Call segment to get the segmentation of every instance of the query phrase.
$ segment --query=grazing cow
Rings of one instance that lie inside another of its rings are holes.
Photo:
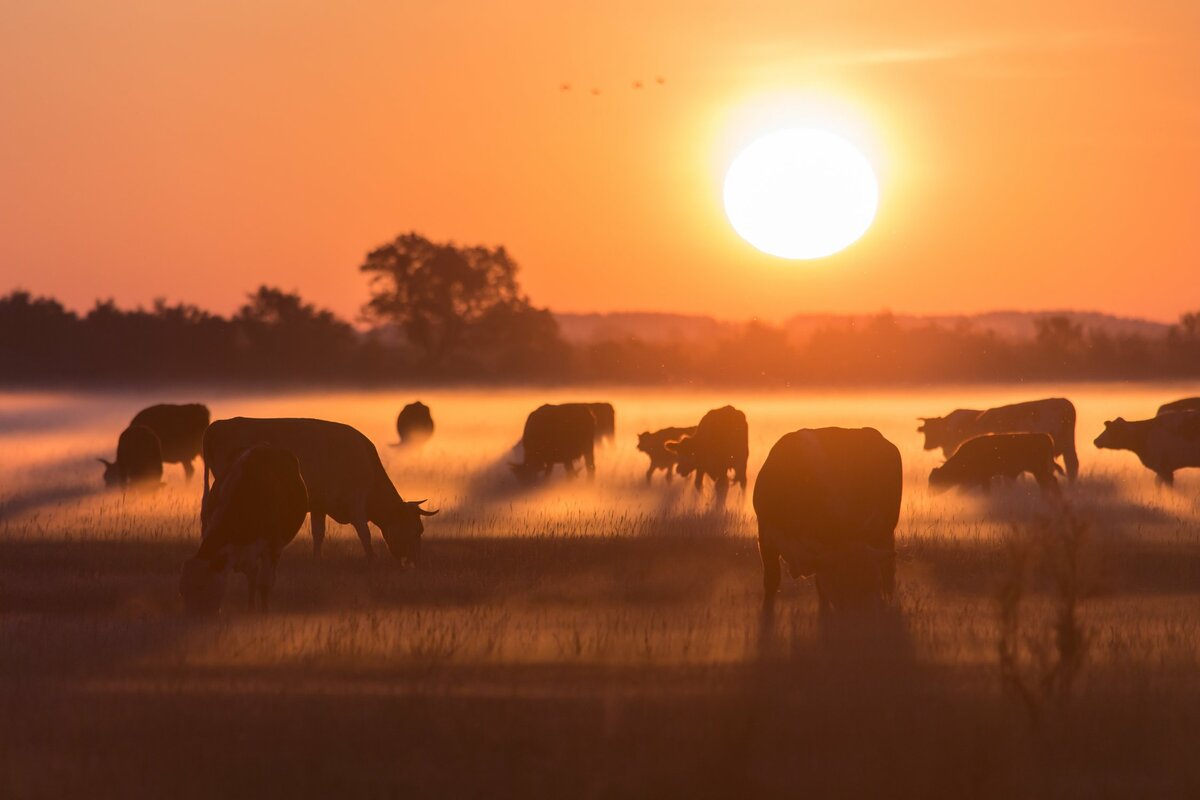
[[[894,531],[898,520],[902,490],[902,468],[899,450],[875,429],[820,428],[799,430],[785,435],[773,446],[757,477],[752,503],[758,520],[760,553],[764,571],[764,612],[771,613],[781,578],[780,558],[786,562],[793,577],[815,575],[821,612],[876,609],[894,593]]]
[[[144,425],[131,425],[122,432],[118,440],[115,462],[110,462],[102,458],[98,460],[106,466],[103,477],[107,487],[113,488],[133,485],[155,488],[161,484],[163,465],[162,449],[158,437],[152,429]]]
[[[273,445],[289,451],[298,459],[302,476],[307,487],[314,555],[319,558],[324,538],[326,516],[355,528],[369,562],[374,559],[369,522],[378,526],[393,557],[402,563],[417,563],[424,526],[421,518],[438,513],[420,508],[422,501],[404,501],[389,478],[371,441],[354,428],[343,424],[313,419],[258,419],[237,417],[212,423],[204,436],[205,482],[201,521],[206,521],[210,513],[208,472],[219,479],[229,468],[242,450],[260,443]]]
[[[1063,456],[1068,478],[1074,482],[1078,474],[1079,464],[1075,446],[1076,411],[1072,403],[1065,398],[1051,398],[998,407],[984,411],[959,409],[943,417],[921,418],[922,424],[917,430],[925,435],[924,450],[942,448],[944,458],[950,458],[962,443],[976,436],[991,433],[1048,433],[1054,442],[1054,454]]]
[[[1119,418],[1104,423],[1105,429],[1094,441],[1096,448],[1130,450],[1138,457],[1142,464],[1154,472],[1159,485],[1173,485],[1174,471],[1182,468],[1200,467],[1200,411],[1175,411],[1146,420],[1129,421]]]
[[[185,563],[179,586],[185,610],[189,614],[219,614],[225,590],[226,576],[231,569],[243,573],[247,578],[250,608],[266,612],[281,551],[295,536],[308,512],[308,495],[296,457],[285,449],[271,445],[256,445],[243,451],[214,483],[208,497],[209,515],[202,532],[202,541],[196,554]]]
[[[706,475],[713,480],[718,496],[723,496],[728,487],[729,471],[733,471],[735,481],[745,490],[747,482],[748,438],[748,427],[745,414],[730,405],[707,412],[702,418],[694,434],[684,436],[677,441],[668,442],[665,447],[677,457],[676,471],[683,476],[695,473],[694,483],[696,490],[701,490]]]
[[[572,403],[560,405],[543,405],[528,415],[521,440],[524,462],[508,464],[516,476],[523,479],[531,479],[540,473],[549,476],[555,464],[562,464],[569,476],[576,475],[575,461],[580,458],[584,459],[590,478],[594,476],[595,417],[587,404]]]
[[[185,478],[190,480],[194,473],[193,461],[201,452],[204,433],[210,421],[210,413],[207,407],[201,404],[159,404],[143,409],[132,420],[131,425],[145,425],[156,433],[161,443],[163,463],[180,463],[184,470]]]
[[[646,482],[651,483],[653,471],[660,469],[665,470],[666,479],[670,483],[673,473],[673,469],[677,462],[677,455],[666,447],[668,442],[677,441],[685,437],[694,435],[697,430],[697,426],[689,427],[667,427],[654,432],[644,432],[639,434],[637,449],[642,452],[646,453],[651,461],[646,473]]]
[[[397,416],[396,427],[401,445],[422,444],[432,436],[434,431],[434,425],[429,407],[418,400],[405,406]]]
[[[930,486],[937,490],[945,490],[953,486],[978,487],[988,493],[993,478],[1000,476],[1014,481],[1020,474],[1027,472],[1033,476],[1043,493],[1056,496],[1062,494],[1054,473],[1063,471],[1054,459],[1054,445],[1050,435],[1045,433],[1006,433],[982,435],[965,441],[944,464],[933,469],[929,477]]]
[[[1167,413],[1182,411],[1200,411],[1200,397],[1189,397],[1165,404],[1159,407],[1157,414],[1160,415]]]

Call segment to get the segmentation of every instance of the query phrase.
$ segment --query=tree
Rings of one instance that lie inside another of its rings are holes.
[[[311,376],[341,373],[349,367],[356,338],[353,328],[330,311],[305,302],[299,295],[263,285],[251,294],[233,319],[254,362],[249,368],[262,374],[276,373],[298,376]]]
[[[518,267],[503,247],[459,247],[451,243],[435,243],[415,233],[408,233],[369,253],[360,270],[370,276],[371,298],[363,308],[366,319],[395,326],[407,340],[422,352],[427,369],[443,368],[452,361],[476,361],[485,332],[488,343],[512,339],[519,351],[532,347],[531,356],[541,347],[556,348],[561,341],[555,321],[547,314],[530,316],[536,310],[520,291],[517,276]],[[510,350],[505,358],[520,357]]]

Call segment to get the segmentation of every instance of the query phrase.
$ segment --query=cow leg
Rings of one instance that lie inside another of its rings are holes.
[[[313,544],[314,558],[321,559],[322,547],[325,536],[326,517],[323,510],[313,509],[311,512],[310,521]]]
[[[1069,481],[1074,482],[1078,476],[1079,468],[1079,459],[1073,446],[1071,449],[1063,452],[1063,457],[1065,469]]]
[[[774,609],[774,602],[781,583],[781,573],[780,554],[776,549],[764,543],[760,534],[759,543],[760,556],[763,566],[763,587],[764,591],[762,611],[766,615],[772,614]]]
[[[647,485],[651,485],[653,475],[655,468],[652,463],[648,468],[645,474],[645,481]]]
[[[669,484],[673,482],[675,472],[674,465],[669,465],[665,468],[666,482]]]
[[[1173,471],[1164,471],[1156,473],[1156,484],[1160,486],[1173,487]]]
[[[747,462],[743,459],[735,469],[735,480],[740,486],[743,492],[745,492],[747,487]]]
[[[723,507],[728,493],[730,483],[727,474],[723,473],[714,480],[714,503],[716,507]]]
[[[193,477],[195,473],[194,463],[192,459],[182,460],[182,464],[185,476],[185,480],[190,481]]]
[[[703,490],[703,479],[704,473],[702,469],[698,468],[695,470],[694,485],[695,490],[699,492]]]
[[[366,556],[368,563],[372,563],[375,558],[371,540],[371,534],[368,522],[365,515],[354,520],[353,525],[358,535]]]
[[[594,450],[590,448],[585,451],[584,458],[589,480],[594,480],[596,468],[594,457]]]

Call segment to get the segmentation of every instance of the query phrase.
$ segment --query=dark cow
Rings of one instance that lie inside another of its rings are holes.
[[[163,463],[180,463],[183,467],[186,479],[191,479],[194,473],[193,461],[201,452],[204,433],[210,421],[210,413],[207,407],[201,404],[159,404],[143,409],[132,420],[131,425],[145,425],[154,431],[160,440]]]
[[[921,418],[922,424],[917,430],[925,434],[924,450],[942,448],[944,458],[950,458],[962,443],[974,437],[990,433],[1012,433],[1029,432],[1050,434],[1054,443],[1054,454],[1063,456],[1068,478],[1074,482],[1078,474],[1079,464],[1075,446],[1076,411],[1072,403],[1065,398],[1052,398],[998,407],[984,411],[959,409],[943,417]]]
[[[747,482],[748,438],[748,427],[745,414],[730,405],[706,412],[698,425],[695,433],[666,444],[666,448],[677,457],[676,471],[683,476],[695,473],[694,483],[696,490],[701,490],[706,475],[712,479],[718,496],[723,496],[728,487],[729,471],[733,471],[733,479],[745,490]]]
[[[510,467],[519,478],[531,479],[540,473],[548,476],[556,464],[562,464],[568,475],[576,475],[575,460],[584,459],[590,477],[594,477],[595,417],[586,404],[573,403],[561,405],[543,405],[528,415],[521,441],[524,461],[520,464],[510,463]]]
[[[1158,415],[1181,411],[1200,411],[1200,397],[1190,397],[1168,403],[1160,406],[1157,412]]]
[[[269,445],[257,445],[243,451],[214,483],[208,497],[209,511],[198,552],[185,563],[179,586],[185,610],[189,614],[219,614],[225,590],[226,576],[231,569],[246,574],[250,608],[266,611],[280,553],[294,538],[308,512],[308,495],[296,457],[285,449]]]
[[[259,444],[269,444],[288,450],[297,457],[307,490],[315,557],[319,558],[324,538],[326,516],[355,527],[368,561],[374,559],[369,522],[378,526],[393,557],[402,563],[418,561],[424,528],[422,517],[438,513],[420,508],[421,501],[404,501],[387,475],[374,445],[362,433],[347,425],[315,419],[257,419],[240,417],[213,422],[204,436],[205,480],[202,521],[207,520],[210,513],[208,472],[219,479],[244,449]]]
[[[1009,433],[982,435],[962,443],[953,455],[942,465],[933,469],[929,477],[930,486],[938,490],[945,490],[955,486],[978,487],[988,492],[994,477],[1001,477],[1013,480],[1026,471],[1033,476],[1043,493],[1056,496],[1062,494],[1054,473],[1064,471],[1054,460],[1054,445],[1049,433]]]
[[[670,482],[678,459],[676,454],[667,448],[667,442],[677,441],[685,437],[694,435],[697,430],[697,426],[689,427],[670,427],[651,432],[639,433],[637,449],[642,452],[646,453],[651,461],[646,473],[646,482],[650,484],[654,470],[665,469],[666,481]]]
[[[1147,420],[1129,421],[1119,418],[1104,423],[1106,429],[1094,441],[1096,448],[1129,450],[1136,454],[1143,465],[1153,471],[1159,484],[1173,485],[1174,472],[1180,468],[1200,467],[1200,411],[1174,411]]]
[[[115,462],[99,459],[105,466],[104,481],[107,487],[114,488],[135,485],[143,488],[161,486],[163,467],[162,449],[159,439],[152,429],[143,425],[131,425],[122,432],[118,440]]]
[[[785,435],[773,446],[756,479],[753,500],[759,531],[759,545],[764,571],[764,611],[771,613],[781,578],[780,558],[786,562],[793,577],[815,575],[821,611],[877,609],[894,593],[894,531],[898,520],[902,491],[902,466],[899,450],[875,429],[820,428],[799,430]]]
[[[396,422],[396,427],[401,445],[418,445],[424,443],[433,435],[434,425],[429,407],[418,400],[405,406],[398,415]]]

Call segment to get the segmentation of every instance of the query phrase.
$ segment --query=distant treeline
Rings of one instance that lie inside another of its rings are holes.
[[[80,316],[55,300],[17,290],[0,299],[0,381],[10,385],[174,383],[334,384],[469,383],[611,383],[661,385],[744,385],[770,387],[839,384],[1200,378],[1200,313],[1187,313],[1163,336],[1115,335],[1059,317],[1038,318],[1033,339],[1011,339],[964,325],[911,327],[883,313],[864,324],[820,328],[803,342],[790,341],[782,329],[756,322],[710,342],[650,342],[631,337],[573,345],[564,340],[550,311],[534,307],[519,289],[516,265],[503,248],[459,247],[408,234],[370,253],[360,270],[370,278],[370,296],[362,311],[365,331],[290,292],[261,286],[234,315],[224,317],[190,305],[158,302],[152,308],[120,309],[109,299]]]

